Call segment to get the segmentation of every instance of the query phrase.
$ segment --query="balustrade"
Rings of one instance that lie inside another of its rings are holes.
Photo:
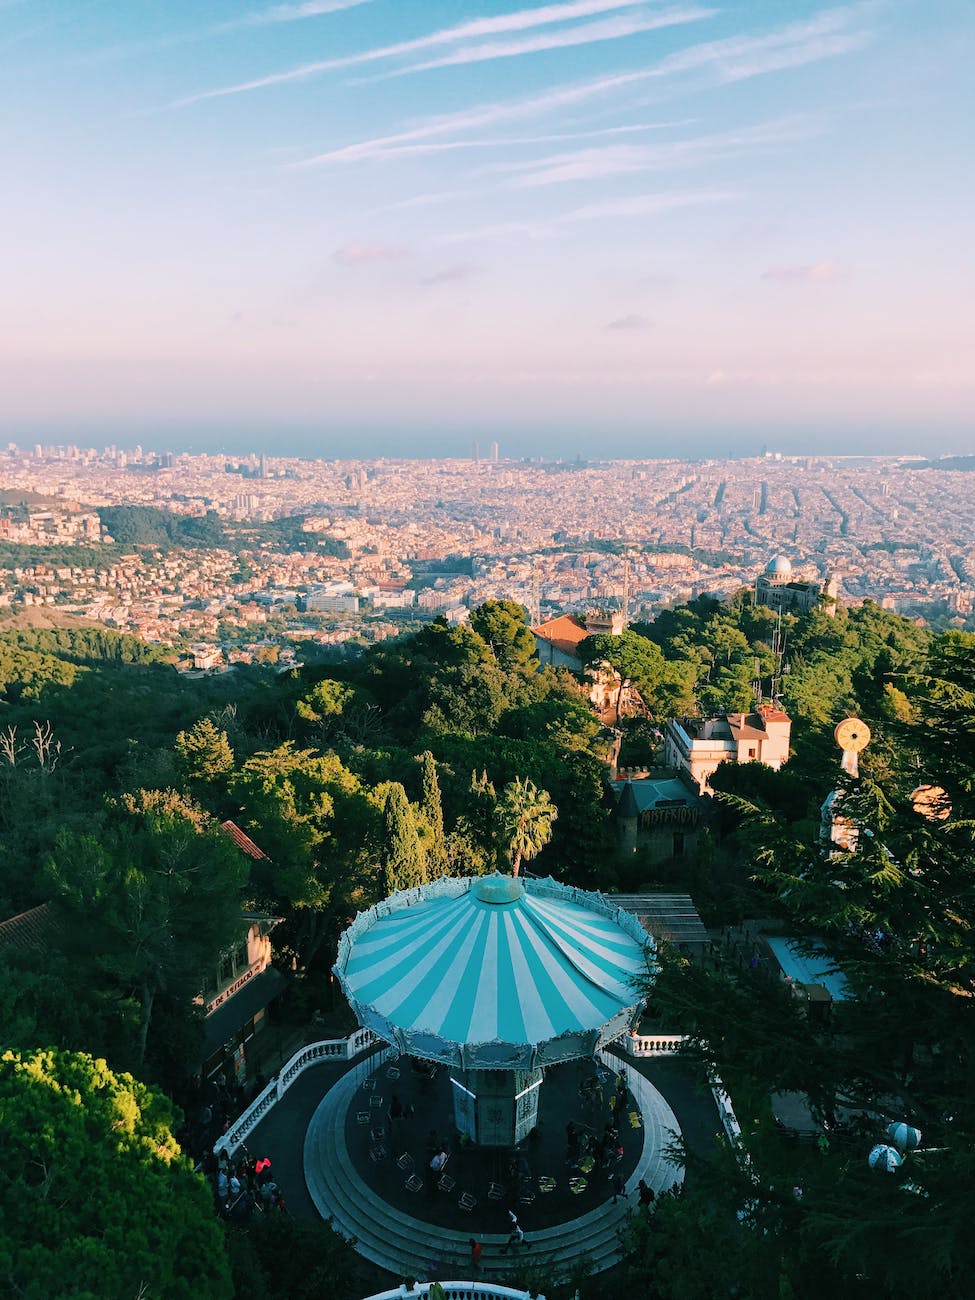
[[[448,1300],[545,1300],[544,1296],[488,1282],[478,1282],[444,1281],[440,1285]],[[433,1284],[429,1282],[416,1282],[410,1289],[405,1285],[368,1297],[367,1300],[426,1300],[430,1293],[430,1288]]]
[[[214,1151],[218,1154],[224,1150],[231,1156],[265,1115],[283,1095],[304,1070],[325,1060],[334,1059],[350,1060],[380,1040],[370,1030],[361,1028],[345,1039],[325,1040],[305,1046],[293,1055],[275,1078],[271,1080],[240,1117],[215,1144]]]
[[[628,1050],[631,1055],[638,1058],[656,1056],[673,1055],[684,1040],[684,1035],[646,1035],[630,1034],[628,1042]]]

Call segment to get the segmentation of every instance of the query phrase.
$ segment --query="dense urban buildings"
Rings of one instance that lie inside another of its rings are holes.
[[[968,472],[893,458],[764,457],[729,461],[542,462],[489,459],[334,461],[261,456],[238,457],[38,445],[25,452],[12,444],[0,456],[0,546],[6,547],[0,606],[52,607],[207,656],[222,651],[207,667],[309,636],[324,644],[384,638],[417,620],[441,615],[458,622],[483,600],[508,597],[524,604],[535,627],[564,614],[584,615],[595,606],[623,608],[631,621],[652,616],[655,609],[707,593],[721,599],[752,586],[758,603],[799,610],[825,597],[849,606],[865,599],[942,626],[967,626],[975,598],[975,511]],[[118,506],[154,507],[185,520],[217,521],[210,545],[205,532],[190,545],[156,546],[114,538],[108,527]]]

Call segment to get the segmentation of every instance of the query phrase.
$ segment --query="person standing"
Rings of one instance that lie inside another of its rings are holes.
[[[525,1239],[525,1234],[514,1211],[509,1209],[508,1213],[510,1224],[510,1235],[505,1245],[502,1249],[502,1253],[506,1254],[512,1246],[517,1246],[526,1245],[527,1248],[531,1249],[531,1243],[527,1243]]]
[[[472,1274],[476,1277],[480,1273],[482,1254],[482,1245],[479,1241],[472,1237],[469,1242]]]

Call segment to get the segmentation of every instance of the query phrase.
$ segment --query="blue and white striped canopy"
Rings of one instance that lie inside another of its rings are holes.
[[[552,883],[493,877],[484,879],[448,880],[396,895],[357,918],[341,940],[336,974],[361,1021],[406,1053],[471,1068],[525,1068],[584,1055],[629,1029],[643,998],[635,979],[648,974],[652,942],[636,921],[599,896]]]

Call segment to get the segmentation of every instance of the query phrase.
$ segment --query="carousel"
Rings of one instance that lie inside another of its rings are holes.
[[[656,970],[654,942],[635,918],[601,896],[552,881],[494,875],[475,878],[448,878],[393,895],[357,917],[340,938],[335,973],[358,1020],[405,1057],[448,1068],[455,1128],[467,1141],[485,1147],[509,1147],[521,1141],[535,1126],[546,1067],[595,1056],[600,1048],[626,1035],[636,1022]]]

